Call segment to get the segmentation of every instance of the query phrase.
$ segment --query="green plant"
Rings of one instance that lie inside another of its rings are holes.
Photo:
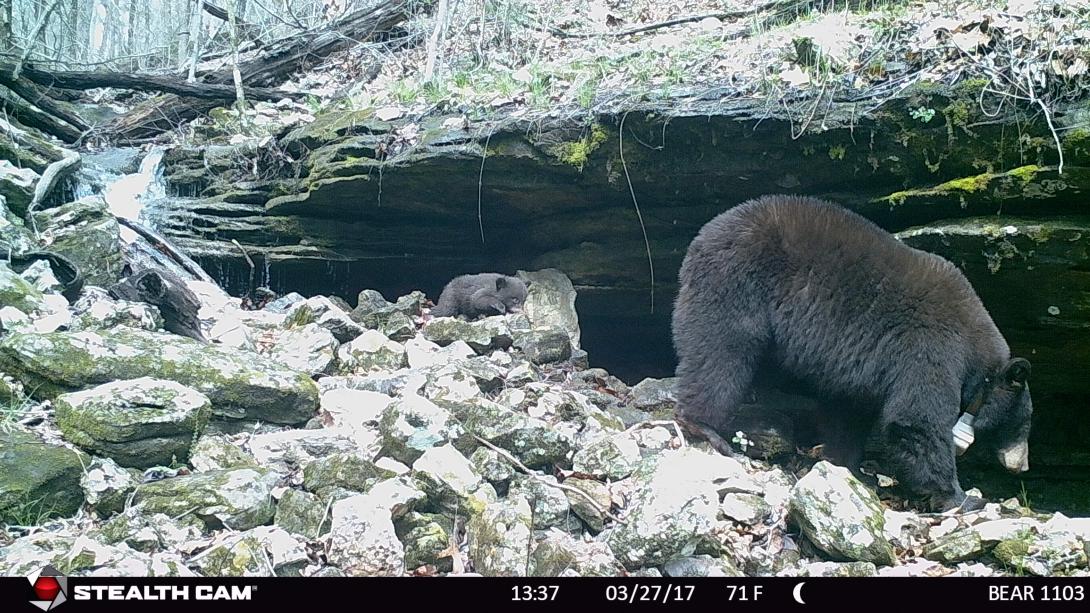
[[[1020,491],[1018,497],[1022,506],[1028,509],[1032,507],[1030,499],[1024,481],[1020,481]]]
[[[912,118],[926,123],[930,122],[934,117],[936,113],[934,109],[927,107],[921,106],[912,110],[910,114]]]
[[[730,441],[736,444],[741,448],[743,453],[746,453],[749,447],[753,446],[754,444],[746,435],[743,431],[737,431]]]

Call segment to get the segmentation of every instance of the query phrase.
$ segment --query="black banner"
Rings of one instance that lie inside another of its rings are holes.
[[[288,607],[360,610],[389,610],[403,606],[409,610],[460,611],[503,606],[505,610],[561,608],[592,611],[647,609],[694,610],[769,610],[843,607],[849,611],[865,607],[878,611],[913,608],[925,613],[957,606],[997,608],[1086,609],[1090,578],[741,578],[737,579],[681,578],[644,579],[634,578],[485,578],[463,577],[425,578],[194,578],[160,579],[59,577],[60,581],[35,576],[38,585],[23,577],[0,578],[0,610],[7,612],[47,610],[80,611],[274,611]]]

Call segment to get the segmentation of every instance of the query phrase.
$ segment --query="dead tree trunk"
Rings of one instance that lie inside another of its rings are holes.
[[[387,32],[409,17],[417,4],[417,0],[388,0],[376,6],[356,11],[320,30],[297,34],[267,45],[258,57],[240,63],[238,67],[243,81],[248,87],[246,95],[253,98],[249,91],[253,88],[271,87],[282,82],[294,72],[310,62],[321,59],[335,52]],[[109,130],[121,141],[140,140],[155,136],[179,123],[190,120],[215,107],[211,104],[189,101],[178,95],[165,95],[144,103],[114,122]],[[201,76],[198,83],[222,85],[232,89],[233,71],[230,68]]]

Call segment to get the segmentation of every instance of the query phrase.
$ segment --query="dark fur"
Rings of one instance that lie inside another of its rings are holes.
[[[456,277],[445,286],[436,305],[431,314],[436,317],[451,317],[461,315],[471,318],[517,312],[521,310],[527,295],[527,285],[520,279],[495,273],[481,273]]]
[[[680,272],[680,288],[673,315],[673,336],[679,359],[679,419],[692,431],[709,437],[720,450],[728,446],[715,433],[732,434],[731,415],[743,401],[759,368],[777,368],[814,390],[830,409],[821,415],[825,430],[842,433],[826,453],[856,469],[867,436],[877,425],[890,466],[900,482],[941,509],[959,504],[965,497],[957,479],[952,429],[961,411],[982,393],[984,398],[976,423],[978,443],[1002,448],[1027,439],[1032,408],[1022,360],[1013,361],[1007,344],[962,272],[941,257],[908,247],[869,221],[839,206],[806,197],[766,196],[739,205],[706,223],[690,246]]]
[[[194,293],[187,288],[182,279],[171,273],[164,270],[146,269],[135,274],[112,286],[108,291],[114,298],[132,301],[144,302],[158,307],[163,317],[165,329],[176,334],[207,342],[201,331],[199,316],[200,302]]]

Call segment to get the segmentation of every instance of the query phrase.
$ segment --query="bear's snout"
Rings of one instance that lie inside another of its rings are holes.
[[[1012,473],[1019,474],[1028,471],[1029,467],[1028,457],[1029,453],[1028,442],[1023,441],[1004,449],[999,450],[999,460],[1006,469]]]

